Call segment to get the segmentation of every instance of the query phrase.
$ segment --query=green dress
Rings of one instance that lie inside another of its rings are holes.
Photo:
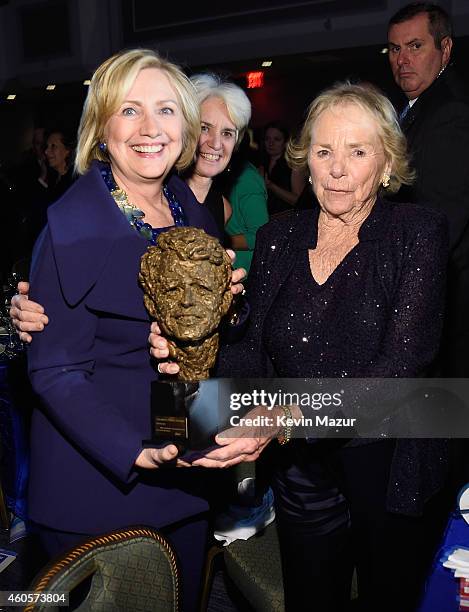
[[[257,230],[269,220],[267,209],[267,192],[263,178],[251,163],[247,163],[229,194],[229,201],[233,209],[233,213],[226,226],[226,231],[230,236],[240,234],[245,236],[249,249],[244,251],[236,250],[235,268],[244,267],[248,272],[251,263]]]

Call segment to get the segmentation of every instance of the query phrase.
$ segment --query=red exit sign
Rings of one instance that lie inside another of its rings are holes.
[[[248,72],[246,76],[247,80],[247,88],[251,89],[254,88],[259,88],[263,87],[264,83],[264,71],[255,71],[253,72]]]

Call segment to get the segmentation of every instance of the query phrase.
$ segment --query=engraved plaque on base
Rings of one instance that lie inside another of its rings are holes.
[[[220,428],[218,405],[218,381],[214,379],[194,382],[188,381],[154,381],[151,386],[151,439],[145,442],[145,446],[153,446],[171,442],[177,446],[180,453],[190,450],[199,450],[206,449],[214,445],[214,438]]]

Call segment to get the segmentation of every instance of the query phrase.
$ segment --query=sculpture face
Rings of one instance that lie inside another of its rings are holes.
[[[178,340],[187,341],[199,340],[207,336],[217,328],[225,311],[224,306],[224,296],[219,267],[206,260],[198,261],[181,261],[174,253],[169,253],[165,260],[165,268],[162,273],[158,288],[158,298],[155,304],[156,312],[155,317],[164,333],[168,334]]]
[[[145,292],[144,299],[146,308],[157,321],[164,335],[168,339],[170,358],[178,362],[180,369],[179,380],[200,380],[208,378],[210,369],[214,365],[218,347],[218,336],[217,329],[222,317],[227,313],[232,299],[230,288],[231,270],[231,263],[227,254],[216,239],[207,235],[202,229],[180,227],[168,231],[160,235],[156,246],[148,248],[141,261],[141,269],[139,278]]]

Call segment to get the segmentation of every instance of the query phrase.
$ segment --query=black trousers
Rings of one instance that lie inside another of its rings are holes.
[[[335,451],[332,461],[339,485],[347,500],[350,523],[326,534],[318,534],[307,524],[286,518],[282,508],[278,508],[277,521],[281,550],[287,612],[344,612],[348,607],[352,569],[356,566],[358,576],[359,610],[365,612],[412,612],[416,610],[424,582],[448,515],[447,498],[438,496],[428,504],[423,517],[411,517],[388,512],[385,508],[390,469],[394,448],[394,441],[389,440],[356,447],[345,448]]]

